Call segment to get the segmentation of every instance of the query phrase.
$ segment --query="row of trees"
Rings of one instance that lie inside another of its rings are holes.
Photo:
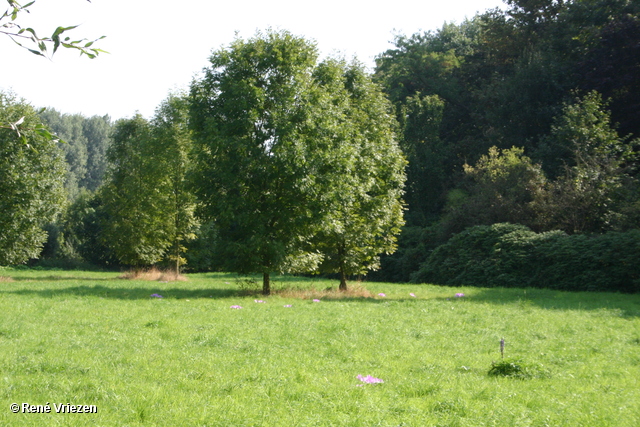
[[[638,147],[640,11],[636,2],[625,0],[507,0],[507,11],[492,10],[459,24],[446,24],[438,31],[397,37],[396,47],[378,56],[373,82],[360,65],[333,58],[319,62],[314,44],[285,32],[267,32],[247,41],[238,39],[227,48],[214,52],[202,78],[193,82],[189,93],[169,97],[150,121],[138,116],[113,125],[111,149],[101,158],[102,143],[82,120],[46,110],[42,115],[58,133],[73,142],[62,145],[68,164],[66,188],[73,203],[58,226],[68,245],[87,261],[106,265],[123,264],[141,266],[163,260],[179,267],[187,259],[193,268],[262,272],[264,292],[269,292],[269,274],[274,271],[322,271],[339,273],[343,289],[348,275],[378,268],[380,253],[393,253],[399,228],[398,252],[383,257],[374,278],[404,282],[423,268],[432,251],[469,227],[506,222],[523,224],[535,232],[560,230],[570,235],[637,229],[640,222],[640,195]],[[18,128],[43,133],[38,123],[16,125],[20,118],[14,114],[2,119],[7,136],[19,137]],[[93,178],[101,176],[99,164],[108,165],[103,185]],[[96,190],[95,195],[78,191],[74,199],[74,187]],[[401,200],[406,172],[404,218]]]
[[[169,260],[179,273],[187,244],[201,227],[213,228],[216,238],[208,249],[216,259],[216,267],[239,272],[262,272],[264,294],[269,294],[271,272],[335,272],[340,274],[340,289],[346,289],[347,276],[377,268],[381,252],[392,253],[402,223],[402,200],[405,160],[395,138],[396,123],[390,104],[359,63],[331,58],[319,63],[315,44],[289,33],[268,31],[249,40],[236,39],[229,48],[214,52],[202,78],[193,82],[190,93],[170,96],[157,110],[151,121],[139,116],[115,122],[106,157],[107,166],[102,185],[93,188],[91,178],[99,169],[103,145],[83,143],[92,122],[44,110],[42,117],[74,142],[60,145],[68,158],[67,189],[72,203],[64,220],[59,223],[58,245],[61,237],[85,260],[142,267]],[[78,186],[97,193],[78,193]]]

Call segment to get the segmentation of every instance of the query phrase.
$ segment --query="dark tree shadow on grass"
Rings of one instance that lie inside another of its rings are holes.
[[[452,303],[482,303],[500,305],[515,305],[524,309],[531,307],[553,310],[573,310],[582,311],[613,310],[618,311],[621,317],[640,317],[640,295],[604,292],[589,292],[585,291],[575,292],[536,288],[482,288],[460,298],[453,296],[449,298],[439,297],[430,300],[435,301],[448,301]]]
[[[218,298],[216,299],[248,296],[247,292],[237,289],[188,289],[155,287],[150,285],[149,287],[109,287],[100,285],[90,286],[83,285],[58,289],[25,289],[6,291],[0,291],[0,294],[29,295],[37,296],[45,298],[50,298],[62,296],[93,297],[127,300],[154,299],[151,295],[156,294],[162,295],[163,298],[184,299],[213,298]]]
[[[16,282],[31,281],[93,281],[102,281],[117,280],[113,278],[104,278],[82,277],[70,276],[52,275],[47,276],[36,277],[18,276],[11,276],[12,280]]]

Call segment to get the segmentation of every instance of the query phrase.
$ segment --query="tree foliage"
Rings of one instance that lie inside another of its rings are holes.
[[[533,225],[537,218],[536,203],[545,188],[546,180],[540,166],[532,163],[531,159],[524,155],[524,149],[515,147],[502,151],[495,146],[490,148],[488,154],[481,157],[474,166],[464,165],[465,180],[461,184],[459,189],[450,192],[447,208],[442,220],[442,226],[447,236],[460,232],[465,228],[477,225],[488,225],[501,222],[508,222]]]
[[[112,129],[112,124],[109,116],[96,116],[88,118],[79,114],[63,114],[51,108],[47,108],[39,114],[42,119],[63,142],[59,143],[60,147],[64,151],[67,168],[67,174],[65,186],[69,199],[73,200],[83,188],[92,192],[97,190],[102,183],[106,167],[106,151],[109,145]]]
[[[321,251],[324,256],[319,270],[340,273],[340,289],[347,290],[346,279],[347,275],[364,274],[369,270],[379,268],[379,254],[392,253],[396,250],[396,237],[403,222],[403,207],[401,198],[405,179],[404,171],[405,159],[397,143],[394,131],[396,126],[390,106],[378,87],[357,63],[347,64],[341,61],[329,60],[318,65],[314,74],[322,99],[317,102],[319,108],[315,122],[316,128],[314,146],[323,145],[313,150],[314,157],[321,156],[315,169],[318,175],[321,222],[314,243]]]
[[[408,246],[402,247],[397,256],[382,262],[394,271],[406,271],[404,266],[415,265],[414,255],[427,253],[467,226],[507,221],[522,222],[537,231],[560,229],[570,233],[600,232],[638,228],[639,195],[637,146],[640,129],[637,125],[637,76],[640,9],[637,2],[625,0],[508,0],[506,10],[490,10],[460,24],[445,24],[440,30],[396,37],[396,46],[378,57],[375,75],[396,107],[396,113],[403,126],[401,145],[409,161],[407,196],[408,206],[406,235],[400,238]],[[495,167],[481,160],[496,154],[495,160],[506,161],[511,147],[517,147],[523,168],[529,178],[521,180],[513,167],[502,179],[490,179],[479,171]],[[433,97],[440,99],[441,110],[434,108]],[[419,234],[413,227],[423,227]]]
[[[376,267],[378,253],[394,249],[394,233],[401,223],[401,207],[399,199],[404,178],[402,171],[404,161],[394,140],[393,121],[383,96],[359,65],[330,60],[318,65],[316,48],[312,43],[286,32],[268,32],[247,41],[238,39],[228,48],[215,52],[203,79],[192,86],[192,122],[199,155],[198,191],[206,216],[215,221],[220,242],[220,256],[229,270],[263,272],[263,293],[269,293],[269,273],[275,271],[314,271],[322,260],[322,268],[349,274]]]
[[[61,210],[64,202],[63,182],[64,176],[64,163],[61,152],[51,137],[50,133],[41,123],[35,110],[29,105],[8,94],[0,93],[0,123],[12,123],[11,127],[0,127],[0,265],[25,263],[28,259],[37,257],[47,236],[42,227],[47,223],[53,221]]]
[[[218,249],[227,269],[242,272],[259,272],[263,274],[263,293],[270,293],[269,273],[288,269],[294,256],[302,255],[301,246],[313,236],[311,202],[314,197],[314,176],[306,160],[310,156],[307,131],[309,110],[307,94],[317,53],[314,45],[287,32],[269,32],[249,40],[236,39],[229,48],[214,52],[203,79],[192,85],[192,124],[199,157],[198,192],[206,217],[215,219],[223,245]]]
[[[377,268],[379,254],[396,250],[396,232],[402,224],[402,168],[406,157],[406,220],[397,255],[382,257],[376,278],[406,280],[434,250],[469,227],[508,222],[531,228],[515,230],[509,241],[527,241],[525,246],[552,243],[528,235],[577,237],[591,233],[625,232],[640,225],[638,86],[640,7],[636,0],[506,0],[506,10],[493,9],[458,24],[447,23],[435,31],[396,37],[395,46],[377,57],[374,81],[382,86],[390,104],[358,63],[332,58],[319,62],[314,44],[284,31],[268,31],[248,40],[237,39],[227,48],[214,52],[202,77],[192,83],[187,115],[184,97],[169,98],[150,123],[138,117],[115,133],[122,152],[113,158],[109,184],[94,200],[96,210],[88,216],[123,226],[122,231],[108,230],[115,237],[126,235],[139,253],[125,262],[148,263],[170,255],[179,268],[183,246],[195,249],[189,258],[206,267],[263,274],[263,291],[268,292],[271,271],[337,271],[346,287],[346,276]],[[50,116],[64,125],[57,132],[70,142],[62,145],[69,166],[67,188],[71,192],[97,188],[100,155],[80,119]],[[45,126],[23,123],[20,116],[0,122],[28,149],[27,131],[54,139]],[[196,226],[194,198],[184,186],[187,174],[199,198],[199,241],[186,244]],[[139,197],[126,213],[116,209]],[[558,253],[575,254],[562,243]],[[502,242],[520,255],[522,248]],[[21,35],[37,37],[26,28]]]
[[[640,292],[640,275],[637,268],[640,256],[640,231],[615,232],[599,235],[569,235],[560,231],[537,233],[522,225],[498,223],[468,228],[432,252],[420,269],[412,277],[412,281],[419,283],[427,282],[451,285],[473,285],[487,287],[530,287],[580,291]]]
[[[106,37],[102,36],[94,40],[80,39],[82,40],[74,40],[70,37],[63,37],[64,34],[78,27],[76,26],[58,26],[54,31],[51,36],[45,37],[38,36],[35,29],[28,27],[23,28],[19,23],[19,18],[25,14],[30,12],[29,8],[35,3],[35,0],[23,5],[14,0],[7,0],[9,7],[0,17],[0,34],[6,35],[19,46],[36,55],[46,57],[49,53],[49,48],[51,48],[51,55],[55,54],[60,47],[79,51],[80,55],[85,55],[92,59],[96,57],[101,53],[107,53],[103,50],[93,46],[95,42]],[[26,42],[30,42],[29,47],[22,44]]]
[[[166,195],[162,190],[161,182],[165,179],[161,166],[154,158],[155,148],[152,142],[152,132],[149,121],[138,115],[133,118],[120,120],[116,123],[112,144],[108,152],[110,167],[107,173],[107,181],[101,191],[107,220],[102,225],[102,240],[123,264],[139,267],[150,265],[160,261],[171,243],[171,236],[169,230],[171,226],[171,217],[167,214]]]
[[[558,118],[545,142],[549,146],[548,150],[556,153],[564,151],[562,172],[553,183],[541,203],[541,221],[546,229],[553,228],[564,230],[569,233],[600,232],[627,227],[628,222],[625,217],[629,212],[625,195],[632,188],[638,185],[637,180],[631,175],[632,169],[630,165],[636,157],[632,144],[628,143],[628,138],[620,138],[610,122],[610,113],[606,110],[601,97],[597,92],[592,92],[564,107],[563,115]],[[547,162],[553,164],[553,160]]]
[[[193,169],[192,152],[192,137],[188,124],[189,102],[186,95],[172,94],[159,106],[151,123],[152,131],[153,158],[163,179],[156,181],[157,188],[163,194],[154,196],[164,200],[165,214],[169,216],[170,220],[168,231],[171,241],[170,249],[167,255],[173,266],[176,275],[180,274],[180,267],[187,262],[183,255],[186,250],[186,243],[195,238],[195,231],[198,225],[195,215],[196,199],[188,180]]]
[[[401,106],[399,116],[402,121],[401,147],[408,161],[407,170],[407,185],[405,198],[409,214],[408,223],[423,226],[437,217],[444,204],[443,191],[447,188],[448,172],[451,167],[452,160],[450,151],[440,136],[445,102],[437,95],[422,96],[419,92],[407,98],[405,103]]]

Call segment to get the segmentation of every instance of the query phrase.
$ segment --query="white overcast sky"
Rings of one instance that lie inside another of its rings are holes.
[[[108,36],[95,45],[110,52],[92,60],[62,48],[49,60],[32,54],[14,44],[8,37],[0,35],[0,90],[10,90],[36,107],[52,107],[65,113],[81,113],[87,116],[108,114],[113,119],[129,117],[138,112],[149,118],[160,102],[173,90],[187,88],[190,82],[206,65],[211,51],[228,46],[237,32],[241,38],[250,38],[259,30],[270,28],[286,30],[316,42],[323,56],[337,53],[350,58],[354,56],[373,69],[375,56],[392,47],[393,35],[397,33],[407,35],[440,28],[444,22],[460,22],[488,9],[504,6],[501,0],[396,0],[392,1],[332,0],[309,2],[286,0],[232,0],[218,1],[196,0],[91,0],[39,0],[29,9],[33,12],[16,20],[22,27],[32,26],[40,36],[49,36],[58,25],[66,26],[81,25],[68,34],[74,38],[94,39],[103,35]]]

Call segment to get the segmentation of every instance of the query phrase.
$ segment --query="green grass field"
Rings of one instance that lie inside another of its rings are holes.
[[[573,293],[525,289],[452,288],[436,286],[363,283],[374,298],[309,299],[248,295],[233,274],[192,274],[183,283],[116,279],[116,273],[0,269],[0,426],[636,426],[640,425],[640,295]],[[538,369],[539,374],[527,379],[487,375],[493,361],[500,362],[499,339],[506,340],[505,359],[517,359]],[[338,285],[328,280],[275,277],[272,287],[325,287]],[[55,413],[54,404],[95,405],[97,413]],[[10,404],[51,405],[51,413],[12,413]],[[357,375],[379,377],[384,383],[367,384],[358,380]]]

